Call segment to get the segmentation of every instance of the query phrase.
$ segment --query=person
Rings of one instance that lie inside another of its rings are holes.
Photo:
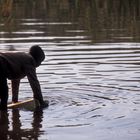
[[[7,79],[11,80],[12,90],[12,102],[14,103],[18,102],[18,96],[20,80],[26,76],[27,76],[29,82],[33,92],[33,95],[34,99],[38,100],[40,104],[41,107],[43,108],[48,106],[48,102],[47,104],[43,99],[42,92],[41,94],[41,89],[36,73],[36,68],[41,65],[41,62],[45,59],[45,55],[42,49],[37,45],[35,45],[30,48],[28,53],[15,51],[11,52],[1,52],[0,55],[0,100],[1,98],[0,106],[0,110],[6,110],[7,108],[8,94],[8,90]]]

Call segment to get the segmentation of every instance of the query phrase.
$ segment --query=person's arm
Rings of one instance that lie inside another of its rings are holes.
[[[44,102],[41,90],[40,84],[37,78],[36,74],[36,70],[34,69],[33,69],[28,72],[27,77],[29,81],[30,85],[32,89],[34,98],[37,99],[42,107],[44,106],[45,108],[45,102]]]
[[[18,102],[18,95],[19,89],[20,79],[14,79],[16,80],[11,80],[12,92],[12,102],[14,103]]]

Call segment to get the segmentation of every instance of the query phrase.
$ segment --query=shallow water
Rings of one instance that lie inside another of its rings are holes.
[[[64,139],[71,140],[118,140],[139,140],[140,132],[140,82],[140,53],[139,32],[133,29],[132,34],[127,32],[130,30],[127,28],[125,23],[121,26],[111,26],[107,28],[101,25],[99,29],[96,29],[100,32],[98,37],[93,33],[91,34],[87,27],[83,26],[81,22],[77,20],[65,19],[58,17],[56,10],[54,13],[49,11],[50,13],[44,19],[40,17],[29,14],[22,16],[17,14],[14,20],[14,24],[8,26],[10,29],[5,28],[5,22],[1,21],[0,28],[0,50],[4,51],[14,47],[16,49],[22,51],[27,51],[31,45],[37,44],[41,46],[45,52],[46,58],[42,65],[37,70],[38,77],[40,81],[44,98],[50,101],[50,106],[42,111],[38,110],[30,111],[20,109],[18,110],[12,110],[10,109],[6,112],[0,112],[0,135],[3,139],[29,139],[52,140]],[[22,80],[20,87],[20,100],[24,100],[32,96],[32,92],[26,78]],[[61,14],[66,14],[67,9],[62,9]],[[86,19],[84,17],[77,16],[82,19]],[[135,21],[138,25],[139,21]]]

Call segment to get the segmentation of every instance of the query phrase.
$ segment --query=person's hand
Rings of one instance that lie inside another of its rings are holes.
[[[42,101],[44,102],[40,104],[41,109],[42,108],[45,108],[49,106],[49,101]]]

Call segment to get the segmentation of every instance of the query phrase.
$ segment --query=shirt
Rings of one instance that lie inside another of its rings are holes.
[[[34,94],[34,98],[38,99],[41,102],[39,103],[43,102],[43,99],[39,82],[37,78],[36,71],[36,63],[33,57],[28,53],[23,52],[11,51],[13,52],[8,52],[0,53],[0,59],[1,57],[0,61],[4,61],[0,63],[3,65],[1,66],[4,72],[5,77],[13,81],[20,81],[19,79],[23,78],[23,77],[27,76],[28,79],[31,86],[32,90]],[[16,93],[15,94],[17,94],[19,86],[14,85],[12,86],[17,88],[12,91]],[[16,82],[12,82],[12,84],[19,84]],[[12,94],[14,95],[14,93]]]

